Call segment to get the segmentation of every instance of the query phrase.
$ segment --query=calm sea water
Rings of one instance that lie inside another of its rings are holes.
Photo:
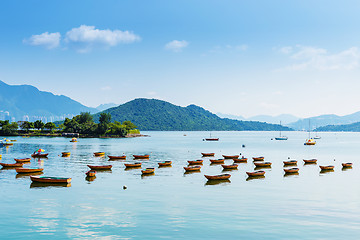
[[[360,229],[360,133],[321,133],[321,137],[316,146],[303,146],[307,134],[302,132],[287,132],[288,141],[272,141],[271,138],[279,134],[272,132],[212,132],[212,135],[220,138],[220,142],[206,142],[201,139],[209,136],[209,132],[147,132],[151,137],[124,139],[81,139],[76,143],[71,143],[65,138],[49,138],[39,137],[27,138],[17,137],[14,146],[0,148],[0,152],[3,156],[2,162],[13,162],[13,158],[27,157],[38,148],[43,148],[50,154],[48,159],[38,160],[32,159],[30,164],[24,165],[30,167],[43,166],[45,176],[72,177],[71,187],[40,187],[32,185],[30,178],[17,175],[15,170],[0,170],[0,239],[63,239],[86,238],[125,239],[290,239],[359,239]],[[204,165],[199,173],[184,174],[183,167],[187,165],[187,160],[201,159],[201,152],[216,152],[215,158],[221,158],[221,154],[230,155],[242,153],[245,157],[262,156],[273,164],[271,169],[266,169],[266,178],[247,180],[246,171],[255,170],[251,160],[240,164],[238,170],[231,171],[231,181],[213,185],[207,184],[204,174],[222,174],[222,165],[210,166],[208,158],[204,158]],[[129,158],[125,161],[111,161],[113,167],[111,172],[98,172],[95,181],[86,181],[85,174],[88,169],[87,164],[109,164],[106,157],[92,157],[95,151],[104,151],[110,155],[121,155],[125,153]],[[124,162],[133,162],[131,155],[150,153],[150,160],[142,160],[144,167],[156,167],[154,176],[141,177],[140,169],[124,170]],[[289,157],[298,160],[299,175],[284,176],[282,162]],[[335,165],[335,172],[320,174],[319,165]],[[166,160],[174,161],[171,168],[157,168],[157,163]],[[318,165],[303,165],[302,159],[318,158]],[[345,171],[341,167],[341,162],[354,162],[353,168]],[[71,151],[71,156],[67,158],[60,157],[62,151]],[[123,190],[125,184],[128,188]]]

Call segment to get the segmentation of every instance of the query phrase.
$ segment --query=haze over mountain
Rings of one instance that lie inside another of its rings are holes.
[[[144,130],[176,131],[179,130],[188,131],[225,130],[223,131],[232,130],[266,131],[292,130],[283,126],[251,121],[241,121],[218,117],[218,116],[196,105],[190,105],[186,107],[180,107],[165,101],[154,99],[149,99],[139,98],[118,106],[102,111],[105,113],[110,113],[113,121],[117,121],[121,122],[129,120],[138,126],[139,129]],[[100,113],[94,114],[94,119],[98,120]]]
[[[58,120],[65,116],[70,116],[78,114],[85,111],[93,113],[97,112],[97,110],[93,108],[87,107],[68,97],[61,95],[55,95],[49,92],[41,91],[35,87],[30,85],[9,85],[0,80],[0,111],[2,111],[2,115],[6,114],[5,118],[15,118],[15,120],[31,120],[32,117],[40,119],[43,118],[49,118],[49,120]]]
[[[338,125],[351,124],[356,122],[360,122],[360,111],[352,114],[347,115],[343,116],[339,116],[334,114],[322,115],[314,117],[302,119],[292,123],[286,125],[296,130],[308,130],[309,128],[309,119],[310,121],[310,129],[313,129],[329,125]]]
[[[118,106],[120,104],[111,103],[107,103],[105,104],[101,104],[95,108],[99,111],[103,111],[110,108]]]
[[[218,116],[224,118],[234,119],[237,120],[256,121],[269,123],[274,124],[279,124],[280,122],[284,125],[295,122],[296,121],[300,119],[300,118],[293,115],[287,114],[282,114],[277,116],[263,115],[259,115],[247,118],[240,116],[228,114],[217,113]]]

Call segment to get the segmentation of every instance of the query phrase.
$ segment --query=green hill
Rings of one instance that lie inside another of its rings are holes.
[[[356,123],[341,125],[329,125],[317,128],[316,131],[323,132],[341,132],[339,131],[348,132],[360,132],[360,122],[356,122]]]
[[[218,131],[225,131],[236,130],[243,131],[247,130],[252,131],[263,131],[292,130],[290,128],[278,125],[251,121],[243,121],[233,120],[225,118],[221,118],[214,114],[196,105],[190,105],[186,107],[177,106],[165,101],[154,99],[147,99],[139,98],[116,107],[115,107],[102,111],[106,113],[110,113],[112,117],[112,121],[118,121],[122,122],[128,120],[137,125],[140,130],[176,131],[205,131],[209,130]],[[100,113],[94,114],[94,119],[97,121],[99,117]]]

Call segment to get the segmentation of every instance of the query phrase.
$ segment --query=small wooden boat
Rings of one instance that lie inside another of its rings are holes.
[[[69,141],[72,142],[77,142],[77,138],[73,138]]]
[[[156,168],[147,168],[143,170],[141,170],[142,174],[150,174],[154,173],[155,169]]]
[[[43,176],[39,177],[35,176],[30,176],[30,179],[34,182],[51,183],[69,183],[71,182],[71,178],[67,178],[53,177],[49,177]]]
[[[253,161],[264,161],[264,157],[253,157]]]
[[[290,160],[286,161],[283,161],[284,165],[297,165],[297,161],[295,160]]]
[[[285,173],[298,173],[299,169],[300,168],[287,168],[289,169],[284,169]]]
[[[47,158],[48,154],[49,153],[44,154],[40,153],[34,153],[36,154],[32,154],[31,157],[36,158]]]
[[[224,163],[225,159],[210,159],[210,162],[213,164],[219,164]]]
[[[247,162],[248,159],[244,157],[236,159],[233,159],[234,163],[238,163]]]
[[[249,177],[264,176],[265,175],[265,171],[257,171],[253,172],[246,172]]]
[[[219,175],[203,175],[209,180],[227,180],[232,176],[229,174],[223,174]]]
[[[223,159],[238,159],[239,157],[239,155],[221,155],[225,158]]]
[[[190,160],[188,161],[189,165],[202,165],[203,164],[203,160],[198,160],[192,161]]]
[[[189,167],[184,167],[185,171],[199,171],[201,168],[201,166],[187,166]]]
[[[3,168],[18,167],[22,167],[24,163],[22,162],[18,163],[0,163],[0,164]]]
[[[334,166],[330,165],[326,166],[319,166],[321,170],[333,170],[334,168]]]
[[[159,167],[170,166],[171,166],[172,162],[173,161],[164,161],[166,162],[158,163]]]
[[[108,155],[110,161],[111,160],[125,160],[126,159],[126,155],[118,156],[112,156]]]
[[[215,153],[201,153],[203,157],[211,157],[215,156]]]
[[[9,141],[13,142],[16,142],[18,140],[13,139]]]
[[[134,159],[149,159],[149,155],[133,155]]]
[[[348,168],[352,167],[352,163],[342,163],[342,167],[347,168],[348,166]]]
[[[257,167],[271,167],[271,164],[273,163],[269,162],[254,162],[254,165]]]
[[[238,165],[236,164],[226,165],[222,164],[224,165],[220,165],[222,166],[224,170],[231,169],[237,169],[238,167]]]
[[[219,141],[219,138],[206,138],[203,140],[208,141]]]
[[[317,159],[307,159],[309,160],[303,159],[304,163],[308,164],[311,163],[312,163],[312,164],[317,162]]]
[[[94,152],[94,156],[98,157],[99,156],[104,156],[105,154],[105,152]]]
[[[0,144],[0,145],[7,146],[11,146],[14,144],[11,142],[3,142],[1,143]]]
[[[86,165],[92,170],[110,170],[112,167],[112,165]]]
[[[94,170],[90,170],[86,172],[87,177],[94,177],[96,175],[96,171]]]
[[[62,157],[68,157],[72,154],[70,152],[62,152]]]
[[[126,163],[124,164],[126,168],[130,168],[141,167],[141,164],[143,163],[137,162],[135,163]]]
[[[33,173],[42,172],[43,170],[43,168],[17,168],[16,171],[18,173]]]
[[[16,159],[17,158],[13,159],[18,163],[22,162],[26,163],[24,162],[30,162],[31,160],[31,158],[28,158]]]

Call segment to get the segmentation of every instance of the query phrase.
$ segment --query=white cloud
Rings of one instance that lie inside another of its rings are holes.
[[[105,87],[101,87],[102,92],[103,91],[108,91],[113,89],[109,86],[103,86]]]
[[[23,42],[30,45],[37,46],[42,46],[48,49],[52,49],[58,47],[60,43],[61,34],[58,32],[54,33],[50,33],[46,32],[39,35],[33,35],[28,39],[24,39]]]
[[[72,44],[76,48],[78,52],[82,52],[82,53],[91,51],[95,46],[112,47],[117,45],[121,43],[131,43],[142,40],[141,38],[133,33],[128,31],[112,30],[107,29],[103,30],[97,29],[93,26],[81,25],[80,27],[71,29],[66,34],[65,42]]]
[[[180,41],[176,40],[174,40],[170,42],[165,45],[165,49],[168,50],[170,50],[176,52],[181,52],[182,50],[183,49],[189,45],[189,43],[188,42],[184,40]]]
[[[280,53],[281,52],[289,56],[289,60],[294,63],[281,70],[303,70],[307,69],[326,70],[350,70],[355,68],[359,66],[360,60],[360,50],[356,47],[352,47],[337,53],[331,54],[324,48],[319,48],[308,46],[304,46],[298,45],[295,47],[285,47],[280,49]],[[292,54],[289,53],[292,52]]]

